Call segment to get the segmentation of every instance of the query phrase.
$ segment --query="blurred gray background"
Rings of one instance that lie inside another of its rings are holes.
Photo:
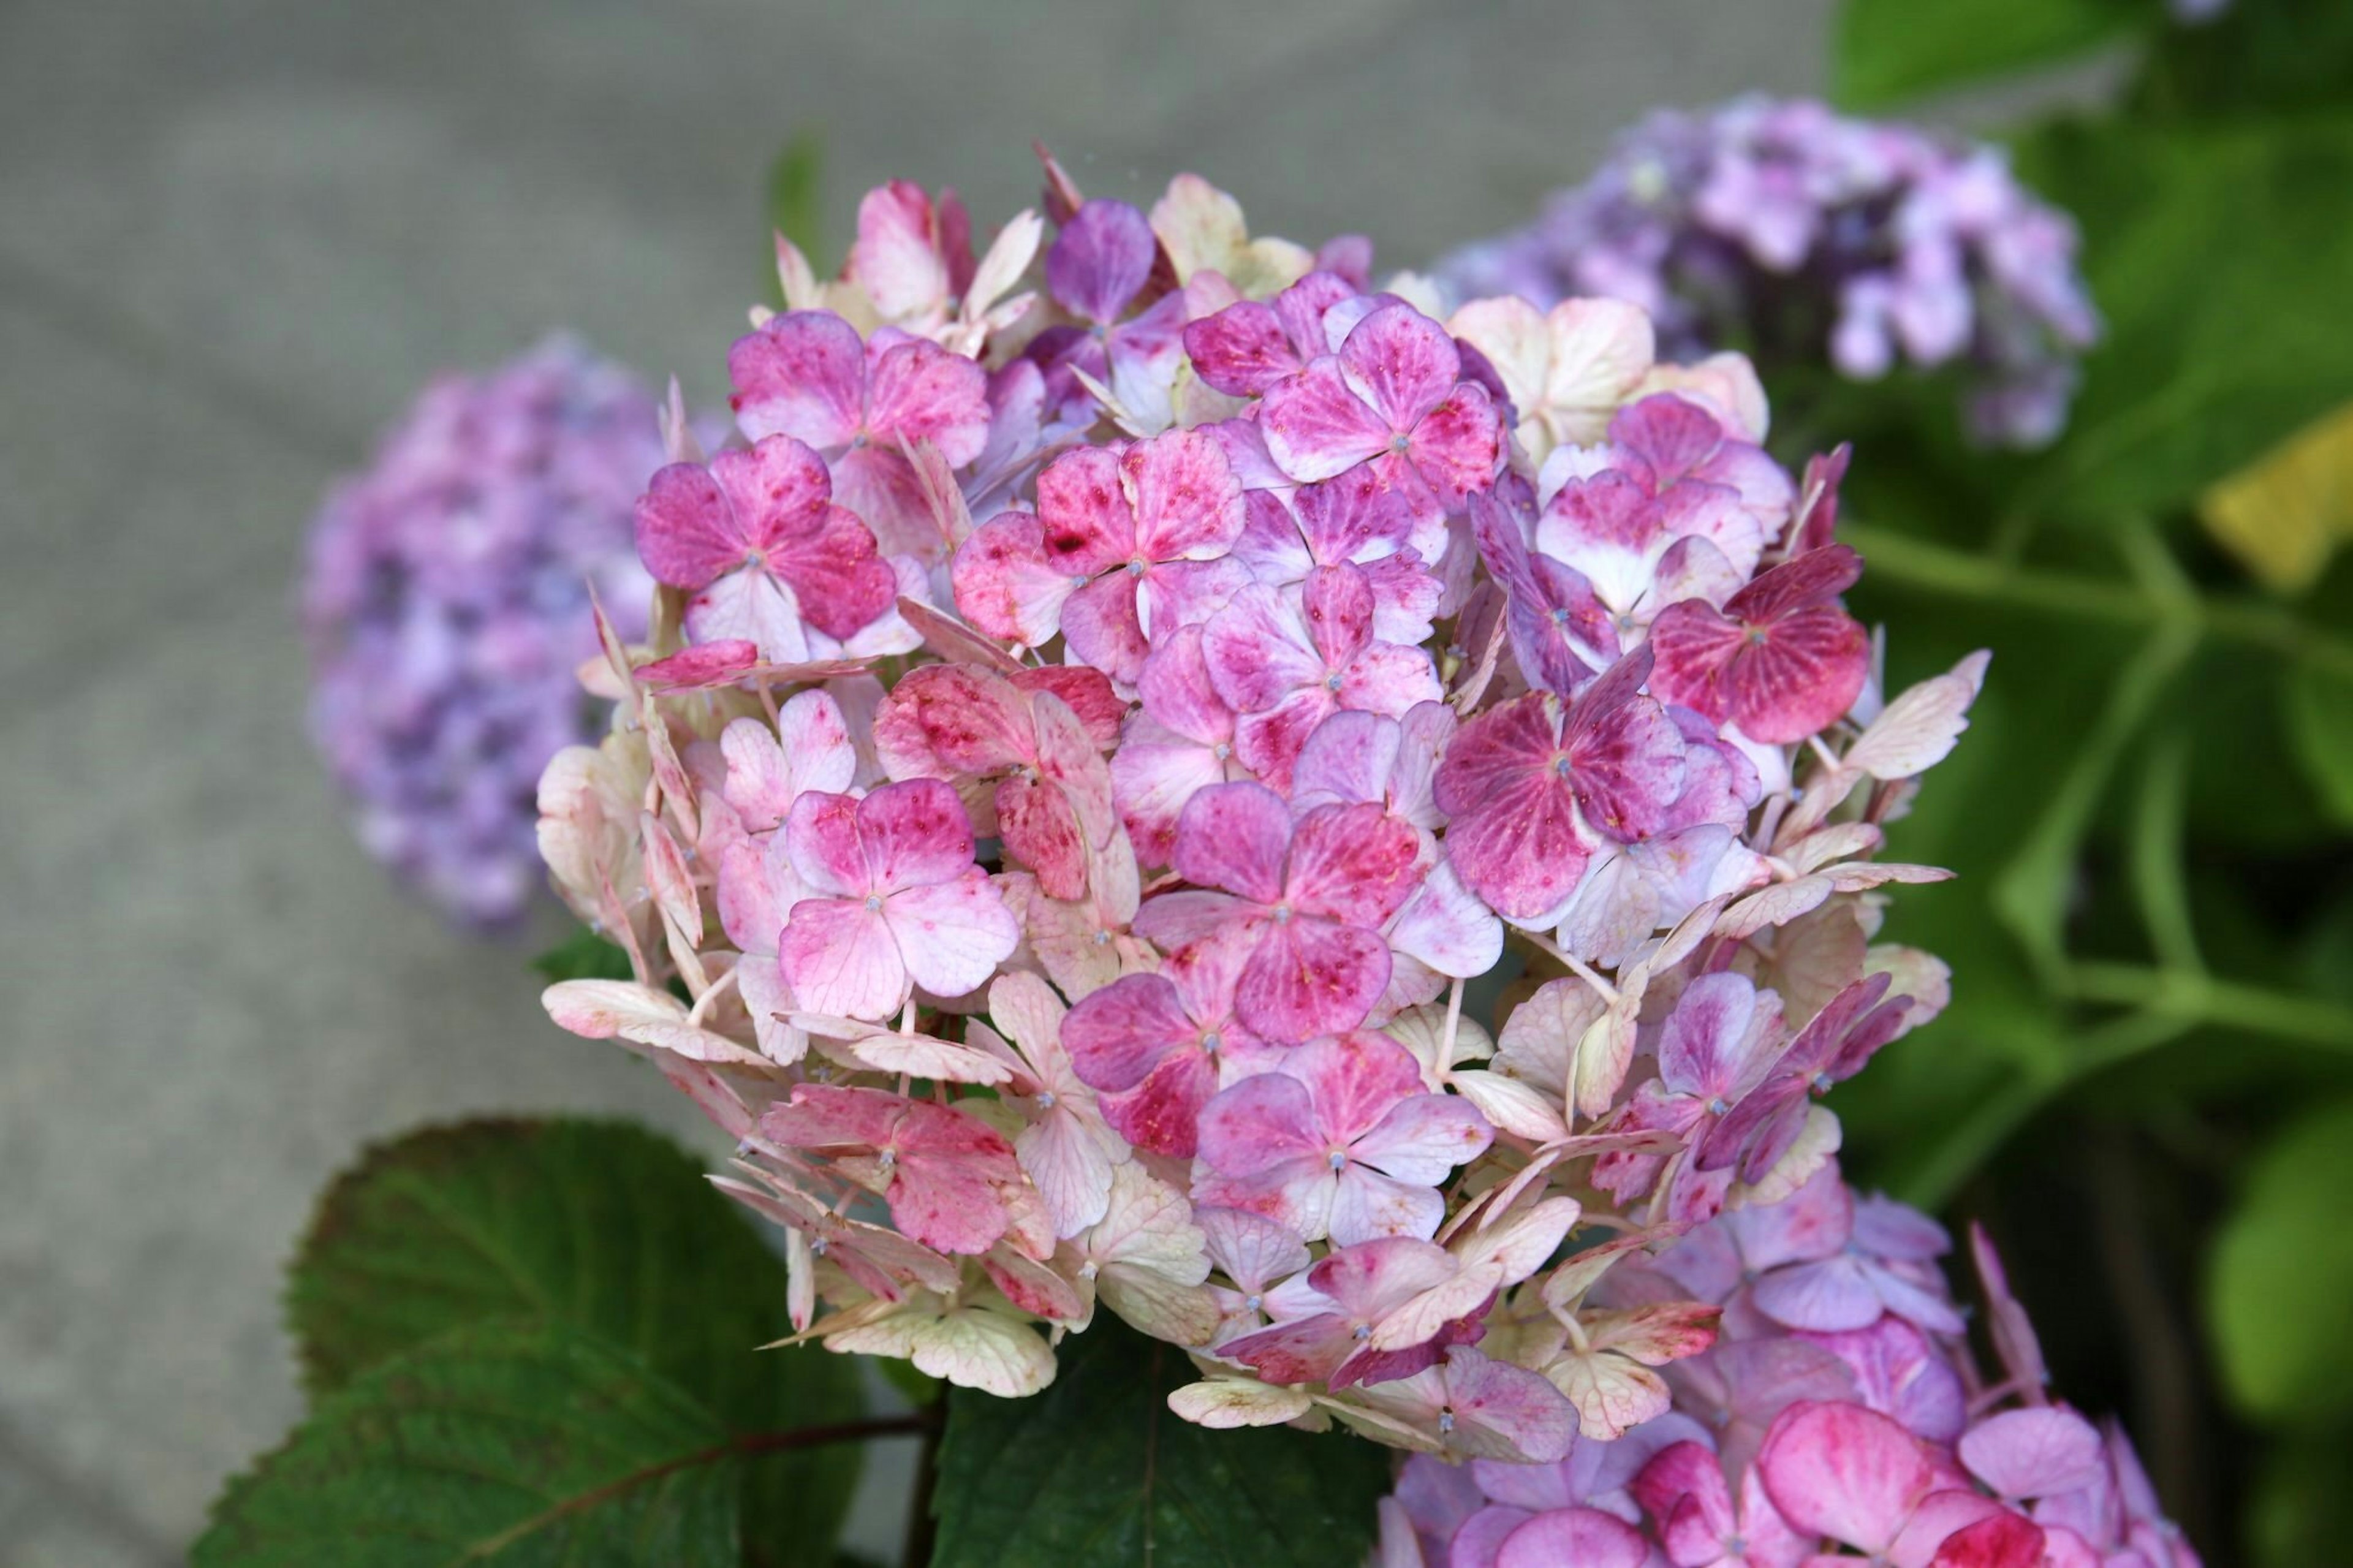
[[[1148,198],[1181,166],[1236,192],[1257,228],[1309,241],[1360,229],[1394,267],[1522,218],[1543,188],[1583,174],[1614,130],[1652,104],[1819,88],[1829,0],[1599,0],[1507,6],[1448,0],[1210,0],[1179,9],[1039,0],[874,0],[839,8],[735,0],[414,0],[398,6],[324,6],[303,0],[9,0],[0,14],[0,1565],[149,1566],[178,1562],[222,1476],[278,1437],[299,1412],[278,1317],[279,1267],[316,1190],[364,1140],[482,1109],[621,1110],[688,1130],[667,1089],[617,1051],[570,1039],[543,1020],[524,946],[467,944],[394,890],[351,840],[303,737],[303,656],[289,616],[289,580],[313,500],[437,367],[497,362],[559,325],[705,402],[723,394],[723,352],[764,284],[763,171],[796,129],[824,136],[829,244],[844,243],[859,191],[892,174],[963,189],[984,237],[1038,187],[1029,140],[1042,137],[1090,194]],[[890,1555],[906,1455],[881,1450],[852,1542]]]

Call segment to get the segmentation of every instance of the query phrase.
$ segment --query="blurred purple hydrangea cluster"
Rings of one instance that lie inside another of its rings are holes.
[[[1876,380],[1903,361],[1921,369],[1961,365],[1967,420],[1979,442],[2016,447],[2042,446],[2062,429],[2076,379],[2076,355],[2096,339],[2099,323],[2076,268],[2077,234],[2069,217],[2039,201],[2014,178],[2000,149],[1898,123],[1843,118],[1819,102],[1745,97],[1707,111],[1659,111],[1630,129],[1590,180],[1555,194],[1533,225],[1454,251],[1437,268],[1440,284],[1460,300],[1511,292],[1547,307],[1567,297],[1605,295],[1634,301],[1653,317],[1665,355],[1686,358],[1718,347],[1745,349],[1767,370],[1823,357],[1849,378]]]
[[[565,339],[554,339],[487,375],[438,377],[382,442],[370,467],[335,486],[313,525],[300,603],[314,670],[311,729],[330,771],[353,801],[356,833],[370,852],[445,911],[473,925],[498,925],[519,918],[543,879],[534,841],[536,781],[551,756],[601,729],[576,681],[576,666],[598,651],[589,599],[592,585],[627,636],[642,636],[652,587],[632,546],[632,503],[664,458],[651,392],[628,373]]]

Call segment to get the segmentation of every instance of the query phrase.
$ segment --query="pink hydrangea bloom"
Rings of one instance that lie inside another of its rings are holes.
[[[1777,566],[1732,595],[1719,610],[1698,599],[1680,601],[1662,612],[1651,629],[1654,682],[1661,693],[1717,722],[1728,721],[1752,740],[1776,743],[1804,740],[1849,710],[1868,675],[1870,654],[1867,634],[1834,600],[1861,576],[1861,560],[1845,545],[1831,545]]]

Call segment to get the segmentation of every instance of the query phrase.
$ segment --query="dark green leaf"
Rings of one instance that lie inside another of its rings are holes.
[[[2353,827],[2353,683],[2313,663],[2300,662],[2291,666],[2286,676],[2286,717],[2296,756],[2321,805],[2338,826]]]
[[[367,1372],[323,1400],[285,1445],[228,1487],[191,1555],[195,1568],[439,1568],[461,1563],[594,1568],[733,1568],[738,1558],[737,1475],[725,1428],[711,1411],[628,1354],[562,1324],[508,1323],[469,1327]]]
[[[657,1135],[618,1121],[482,1121],[421,1131],[375,1149],[328,1189],[290,1272],[287,1309],[312,1392],[331,1392],[371,1366],[461,1324],[507,1317],[570,1322],[640,1358],[650,1372],[707,1404],[733,1432],[780,1429],[856,1419],[865,1409],[853,1362],[810,1348],[762,1352],[754,1348],[788,1333],[784,1268],[748,1218],[705,1183],[702,1163]],[[747,1530],[762,1542],[829,1542],[839,1525],[862,1457],[856,1446],[841,1445],[771,1458],[747,1468]]]
[[[1155,1563],[1161,1568],[1230,1565],[1234,1568],[1356,1568],[1371,1546],[1377,1500],[1388,1488],[1390,1452],[1337,1431],[1317,1435],[1283,1427],[1212,1432],[1188,1424],[1166,1409],[1166,1395],[1194,1376],[1184,1352],[1131,1331],[1106,1316],[1060,1346],[1058,1379],[1045,1392],[1024,1400],[1002,1400],[960,1389],[951,1392],[933,1507],[939,1522],[934,1568],[1068,1568],[1077,1563]]]
[[[2353,1412],[2353,1340],[2346,1332],[2346,1303],[2353,1299],[2353,1229],[2345,1219],[2347,1195],[2353,1193],[2353,1100],[2312,1113],[2287,1127],[2258,1158],[2235,1211],[2222,1227],[2209,1258],[2209,1316],[2224,1384],[2242,1407],[2269,1419],[2306,1419]]]
[[[2304,1434],[2273,1438],[2264,1444],[2253,1498],[2247,1510],[2247,1559],[2253,1568],[2303,1568],[2342,1560],[2348,1540],[2353,1538],[2353,1489],[2345,1483],[2353,1473],[2353,1432],[2336,1432],[2320,1437]]]
[[[2083,228],[2084,268],[2106,323],[2106,341],[2089,357],[2068,437],[2030,477],[2029,508],[2100,516],[2176,508],[2353,394],[2353,335],[2334,329],[2346,277],[2353,276],[2353,121],[2339,118],[2159,127],[2129,121],[2062,122],[2020,145],[2021,170],[2045,196],[2076,216]]]
[[[634,975],[626,950],[583,927],[565,942],[540,953],[532,962],[532,967],[551,983],[579,979],[628,980]]]
[[[2339,0],[2232,0],[2221,16],[2207,25],[2166,30],[2154,49],[2135,98],[2140,110],[2152,113],[2277,112],[2292,105],[2333,106],[2353,96],[2353,10]]]
[[[2005,72],[2059,62],[2155,24],[2162,17],[2157,0],[1847,0],[1837,25],[1833,65],[1835,95],[1845,107],[1879,110],[1898,100]]]

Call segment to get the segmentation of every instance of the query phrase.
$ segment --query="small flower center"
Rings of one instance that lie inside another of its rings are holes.
[[[1276,925],[1287,925],[1293,918],[1293,911],[1287,901],[1273,906],[1270,915]]]
[[[883,900],[880,893],[870,893],[864,898],[863,906],[868,912],[879,912],[882,907]]]
[[[1036,1103],[1042,1109],[1051,1110],[1057,1103],[1057,1096],[1050,1089],[1039,1091],[1036,1098]]]
[[[1213,1056],[1220,1049],[1222,1043],[1220,1033],[1212,1028],[1202,1035],[1199,1043],[1204,1052]]]
[[[1450,1407],[1441,1407],[1438,1415],[1437,1427],[1440,1436],[1451,1436],[1455,1428],[1455,1415]]]
[[[1345,1151],[1334,1150],[1327,1154],[1327,1162],[1329,1168],[1335,1173],[1343,1171],[1348,1163],[1347,1155]]]
[[[1556,756],[1551,768],[1559,777],[1567,778],[1573,771],[1571,760],[1566,753]]]
[[[1224,742],[1219,742],[1212,748],[1214,757],[1221,763],[1230,759],[1233,753],[1233,749],[1230,743]]]
[[[1335,693],[1340,692],[1343,683],[1343,677],[1338,671],[1328,673],[1323,683],[1326,690]]]
[[[1390,453],[1399,455],[1405,455],[1410,449],[1410,437],[1405,433],[1398,433],[1393,436],[1389,445]]]
[[[1368,1339],[1372,1331],[1370,1324],[1359,1322],[1353,1328],[1353,1337],[1356,1342],[1361,1342]]]
[[[1247,1310],[1255,1313],[1261,1310],[1263,1300],[1261,1294],[1252,1293],[1245,1297],[1243,1304]]]
[[[1092,1281],[1099,1274],[1099,1266],[1096,1261],[1091,1259],[1082,1265],[1079,1272],[1080,1278]]]
[[[886,1171],[894,1170],[897,1161],[897,1152],[892,1148],[883,1148],[879,1154],[879,1164]]]
[[[1094,945],[1100,947],[1108,945],[1112,940],[1112,933],[1106,930],[1098,930],[1092,936],[1092,940]]]
[[[1550,611],[1550,618],[1556,626],[1566,626],[1570,617],[1569,610],[1565,606],[1557,606]]]
[[[1131,577],[1142,577],[1147,567],[1147,563],[1140,556],[1132,559],[1126,565],[1126,569]]]
[[[812,1256],[820,1258],[828,1256],[831,1245],[827,1238],[820,1237],[812,1240],[809,1245]]]
[[[1722,1096],[1717,1096],[1711,1099],[1707,1103],[1706,1109],[1712,1116],[1723,1117],[1729,1110],[1729,1105]]]
[[[1826,1070],[1816,1073],[1810,1081],[1810,1087],[1815,1094],[1826,1094],[1832,1086],[1832,1081]]]
[[[870,434],[862,429],[853,436],[850,444],[851,449],[865,449],[871,443]]]

